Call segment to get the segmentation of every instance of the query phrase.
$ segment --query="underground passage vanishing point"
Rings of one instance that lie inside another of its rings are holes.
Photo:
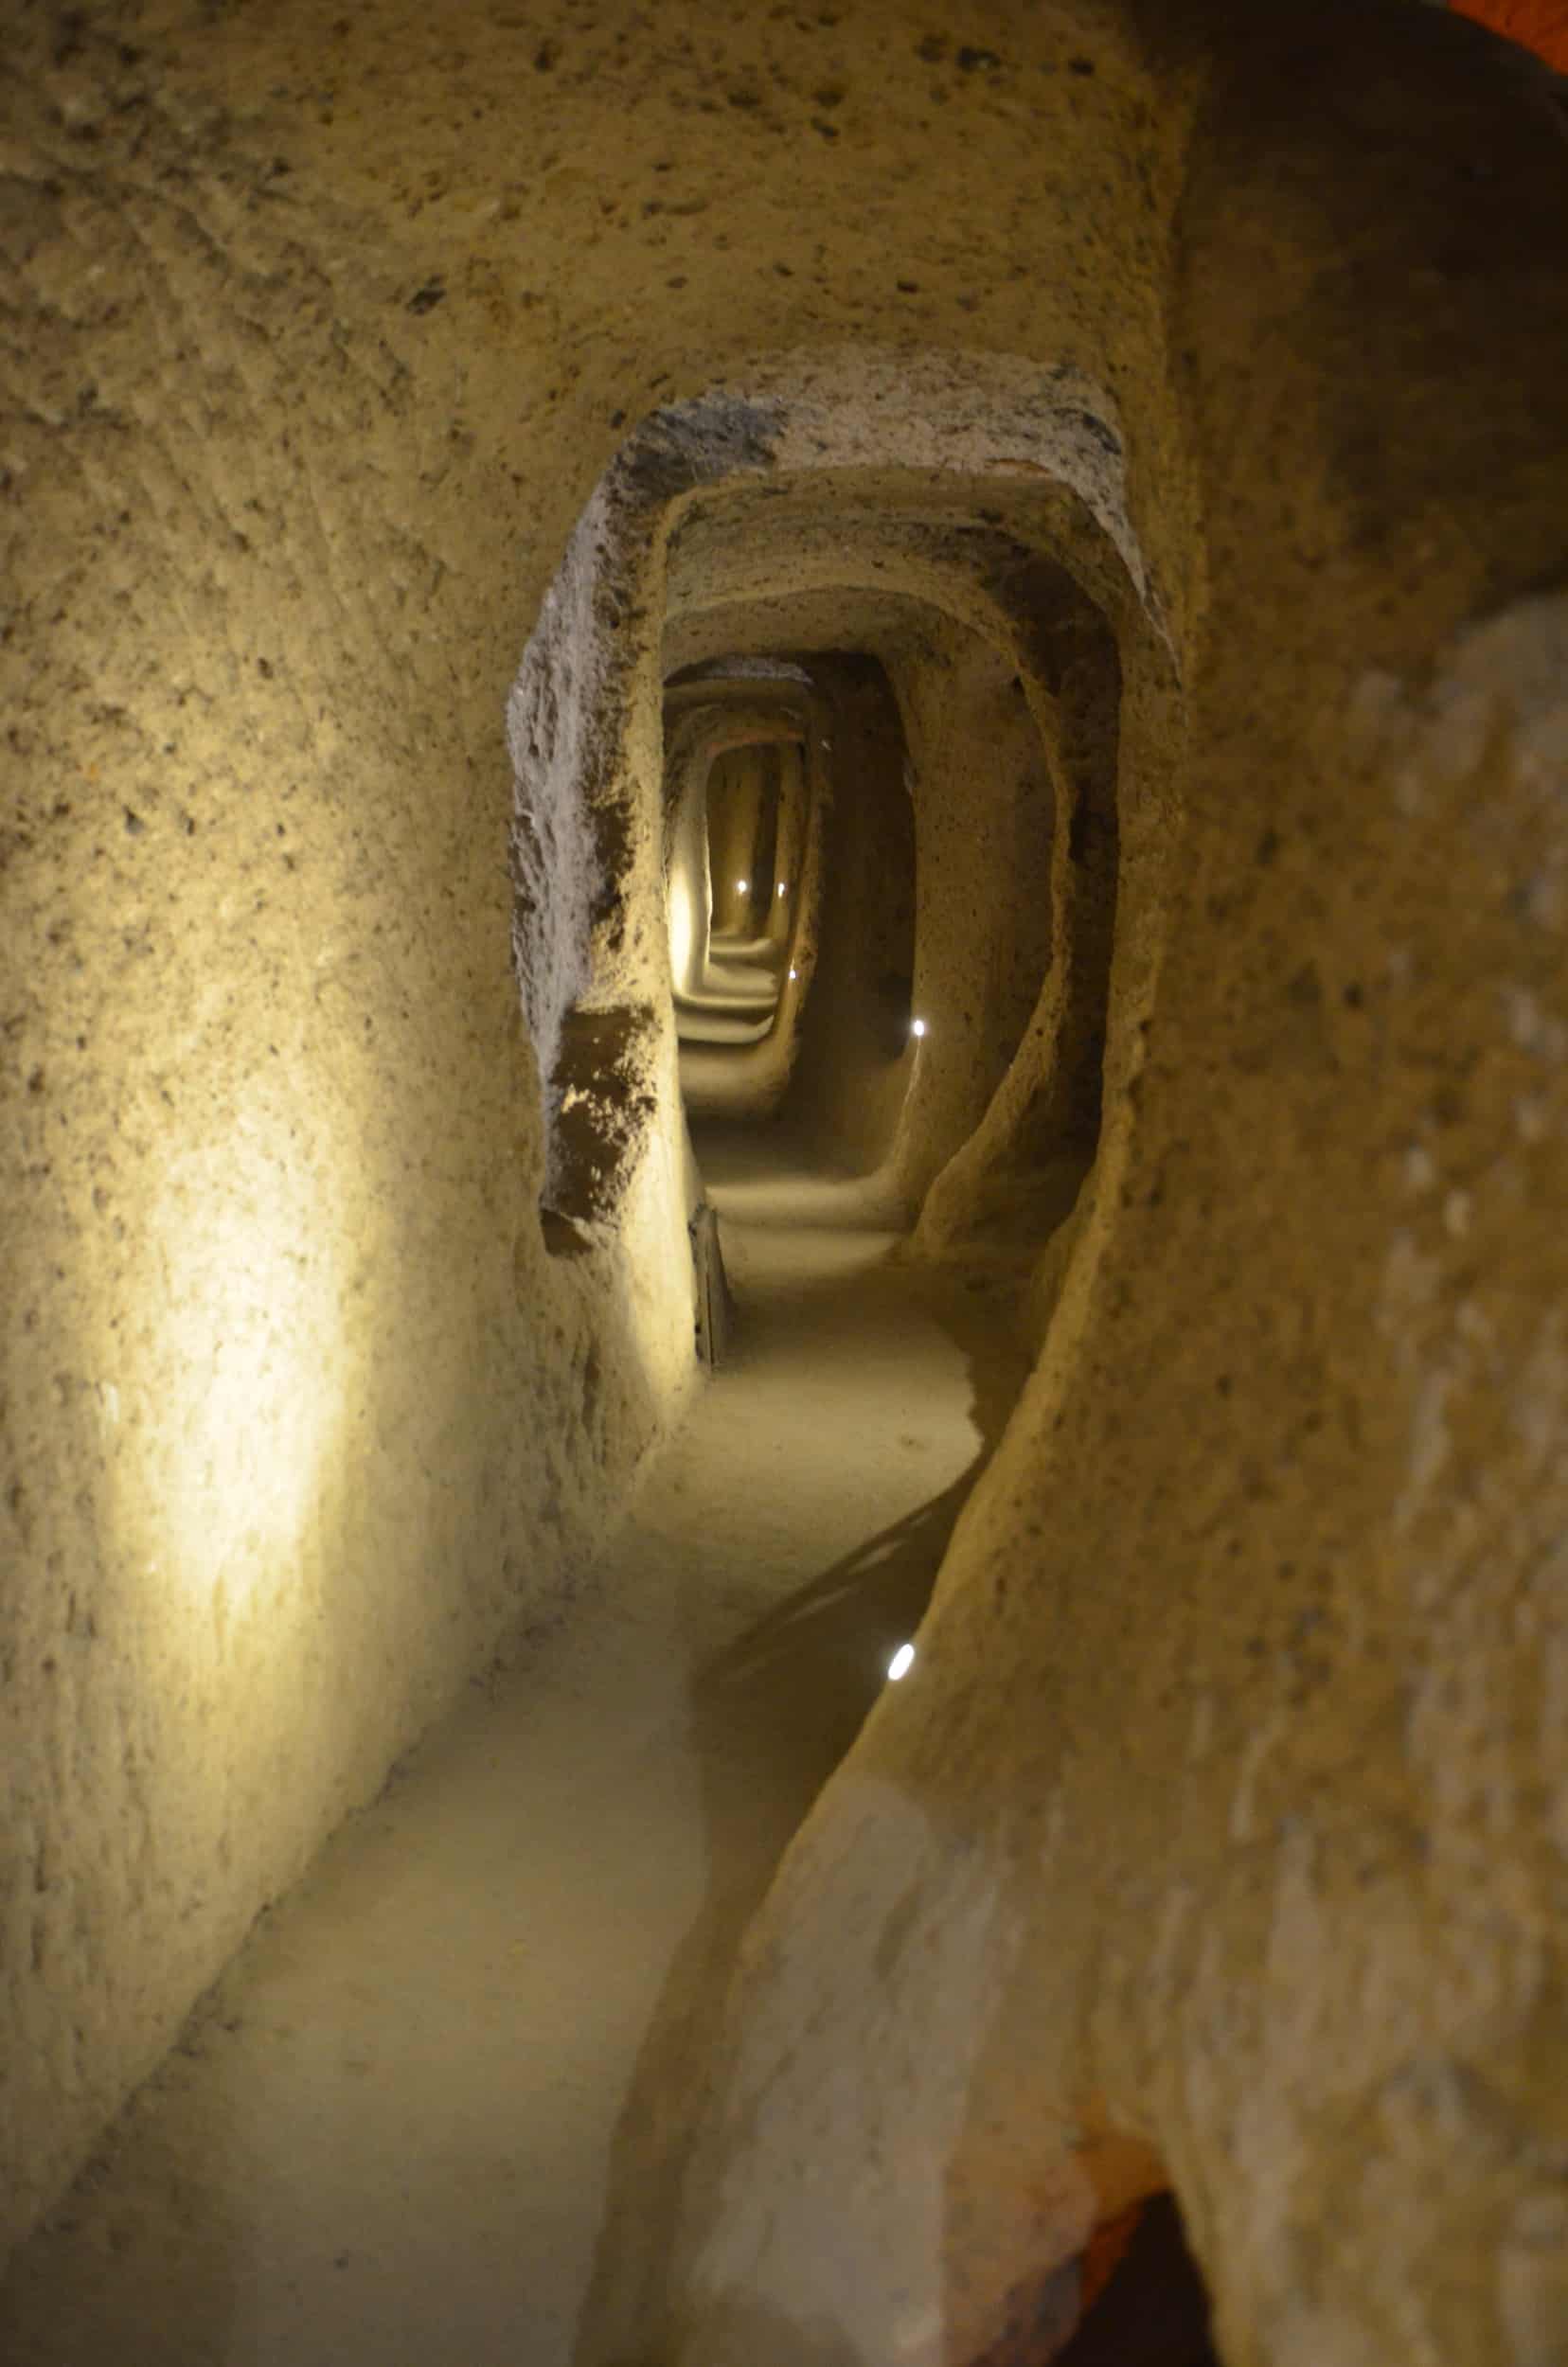
[[[894,0],[642,10],[617,0],[359,0],[346,12],[94,0],[17,14],[5,52],[4,1086],[6,1370],[0,1383],[0,2367],[1556,2367],[1568,2357],[1568,23],[1549,1],[980,0],[967,18]]]

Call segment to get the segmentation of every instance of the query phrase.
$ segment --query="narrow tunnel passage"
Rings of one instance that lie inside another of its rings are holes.
[[[1116,870],[1117,643],[1097,598],[1038,551],[1042,520],[897,471],[886,483],[722,485],[683,509],[668,537],[657,685],[581,635],[616,603],[566,570],[525,660],[510,716],[518,769],[516,954],[550,1126],[538,1215],[544,1247],[588,1288],[620,1277],[625,1339],[582,1365],[582,1417],[639,1369],[656,1397],[722,1329],[701,1266],[717,1210],[738,1315],[733,1347],[652,1472],[610,1558],[582,1578],[259,1928],[60,2213],[18,2259],[0,2317],[31,2367],[121,2357],[128,2327],[167,2360],[454,2362],[600,2367],[640,2355],[675,2240],[689,2117],[741,1934],[791,1840],[892,1675],[902,1676],[954,1522],[1004,1426],[1030,1362],[1029,1276],[1072,1216],[1096,1155]],[[691,1313],[672,1255],[684,1234],[699,1253]]]

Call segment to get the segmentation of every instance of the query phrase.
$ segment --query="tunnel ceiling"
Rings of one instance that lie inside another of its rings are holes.
[[[1078,501],[1065,489],[1019,497],[1015,487],[957,486],[914,500],[907,482],[890,474],[880,488],[858,482],[786,489],[741,486],[687,512],[670,540],[668,596],[670,630],[693,631],[691,619],[734,603],[783,600],[829,588],[840,594],[846,620],[859,603],[894,593],[920,597],[979,629],[995,629],[995,592],[1014,583],[1031,561],[1049,558],[1119,612],[1128,596],[1124,572]],[[837,639],[849,647],[856,636],[846,622]],[[675,642],[681,665],[690,662],[685,642]],[[722,624],[705,628],[722,638]]]

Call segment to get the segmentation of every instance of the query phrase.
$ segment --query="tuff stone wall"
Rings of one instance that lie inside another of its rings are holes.
[[[95,6],[15,27],[6,59],[6,1590],[0,1635],[0,2239],[61,2186],[258,1909],[519,1616],[560,1597],[679,1397],[686,1275],[633,1252],[668,1240],[685,1206],[669,1045],[629,1247],[547,1254],[547,1047],[519,1020],[506,689],[595,488],[639,419],[706,398],[763,420],[714,470],[796,478],[827,462],[874,506],[914,472],[937,507],[908,584],[962,603],[942,477],[991,480],[1116,632],[1120,670],[1117,924],[1094,1186],[1080,1204],[1042,1364],[967,1521],[920,1658],[786,1865],[720,2056],[668,2308],[683,2357],[958,2360],[1152,2177],[1174,2180],[1237,2361],[1458,2356],[1538,2367],[1565,2341],[1561,2080],[1561,263],[1564,152],[1550,103],[1482,35],[1434,11],[986,3],[971,33],[894,4],[716,19],[374,0],[356,14]],[[633,780],[655,802],[659,618],[615,600],[585,621],[626,692]],[[831,489],[795,544],[796,623],[833,595]],[[698,478],[619,485],[660,532]],[[657,922],[650,825],[631,903],[589,931]],[[523,985],[571,1005],[581,931]]]

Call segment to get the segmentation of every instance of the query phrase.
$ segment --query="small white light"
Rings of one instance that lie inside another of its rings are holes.
[[[748,881],[742,878],[738,880],[736,884],[739,892],[743,894],[748,892],[749,884]]]
[[[898,1682],[905,1676],[914,1663],[916,1655],[914,1644],[905,1641],[894,1653],[888,1664],[887,1673],[889,1681]]]
[[[776,896],[783,899],[787,891],[786,882],[778,882],[776,889]]]
[[[794,967],[791,967],[788,973],[790,981],[796,981],[798,973]]]
[[[928,1031],[925,1021],[920,1018],[914,1018],[911,1023],[911,1034],[917,1039],[923,1039]]]

